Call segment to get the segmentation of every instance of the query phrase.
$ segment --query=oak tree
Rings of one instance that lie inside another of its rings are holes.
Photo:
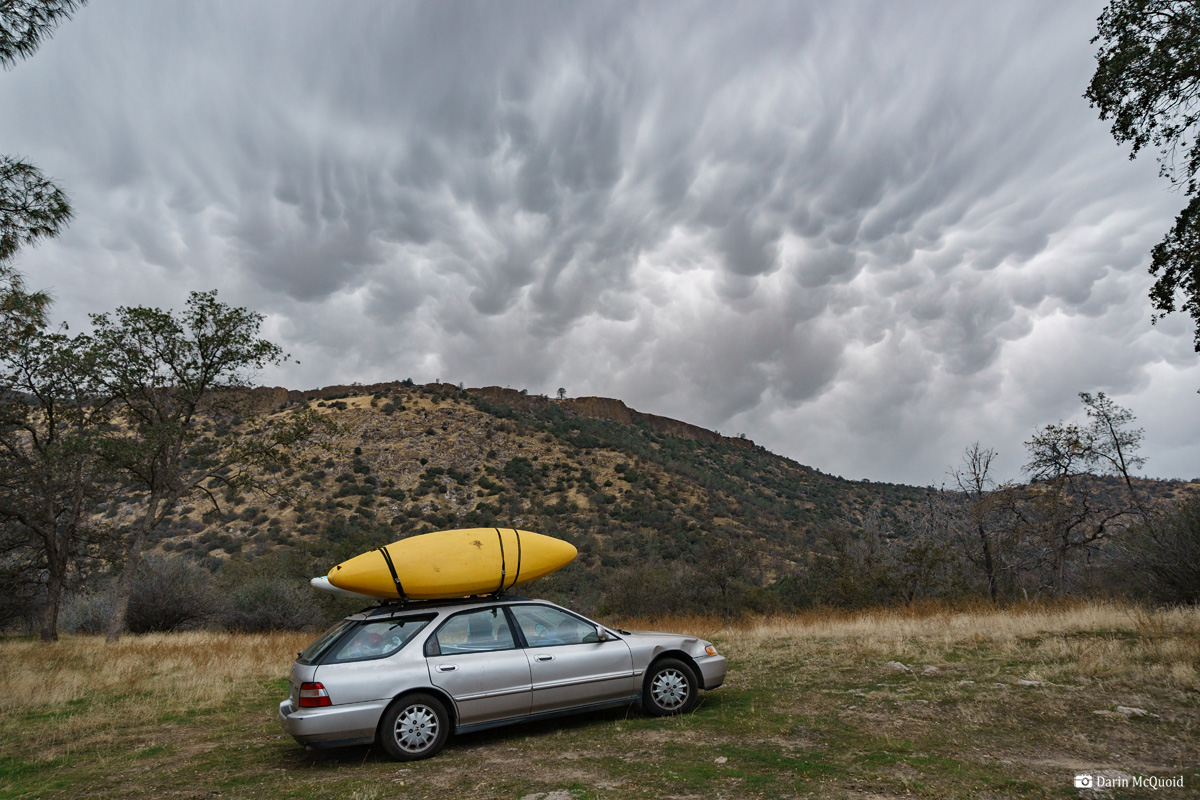
[[[104,533],[100,510],[111,484],[100,456],[100,441],[108,430],[112,411],[109,399],[97,384],[87,336],[69,337],[60,332],[33,331],[22,337],[17,347],[0,349],[0,521],[5,565],[10,568],[4,577],[5,591],[17,590],[32,578],[41,581],[45,599],[38,626],[42,640],[56,640],[58,611],[70,571]]]
[[[1200,5],[1192,0],[1112,0],[1098,19],[1098,32],[1091,43],[1101,43],[1096,56],[1098,66],[1084,95],[1099,111],[1101,120],[1112,120],[1111,132],[1118,143],[1129,143],[1132,159],[1145,147],[1157,148],[1161,174],[1183,190],[1189,201],[1163,240],[1153,248],[1150,271],[1156,279],[1150,294],[1156,313],[1154,319],[1181,309],[1194,319],[1194,348],[1200,353],[1200,171]]]
[[[264,315],[218,301],[216,292],[191,292],[185,310],[176,312],[144,307],[120,307],[115,313],[92,315],[97,368],[105,393],[112,397],[123,424],[121,434],[106,438],[105,460],[116,470],[135,508],[134,520],[124,535],[124,562],[117,584],[116,607],[107,632],[110,641],[118,638],[124,627],[129,598],[142,555],[154,529],[186,498],[199,493],[217,502],[216,490],[223,488],[235,491],[256,482],[256,467],[287,460],[287,447],[309,436],[320,425],[315,414],[301,411],[276,420],[261,419],[247,431],[233,430],[232,423],[214,424],[235,414],[244,395],[230,390],[248,387],[254,372],[284,359],[280,347],[258,336]]]

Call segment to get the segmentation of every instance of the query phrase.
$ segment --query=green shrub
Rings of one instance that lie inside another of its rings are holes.
[[[512,481],[517,487],[528,487],[533,485],[537,474],[530,459],[520,456],[511,459],[506,463],[503,470],[505,477]]]

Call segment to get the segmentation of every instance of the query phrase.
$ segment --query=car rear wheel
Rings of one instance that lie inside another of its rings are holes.
[[[683,661],[667,658],[654,663],[646,675],[643,691],[643,707],[651,714],[657,716],[667,716],[686,713],[694,709],[698,701],[698,681],[694,670]]]
[[[380,725],[380,742],[387,753],[396,760],[410,761],[428,758],[440,751],[449,736],[449,722],[448,715],[442,702],[434,696],[426,694],[413,694],[402,698],[391,705],[385,713]]]

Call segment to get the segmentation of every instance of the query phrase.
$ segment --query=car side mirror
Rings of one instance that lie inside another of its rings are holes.
[[[600,626],[596,626],[597,634],[597,642],[604,642],[610,640],[610,636],[608,632],[604,627]]]

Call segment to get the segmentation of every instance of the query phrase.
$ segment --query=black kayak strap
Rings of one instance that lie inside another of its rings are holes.
[[[495,593],[496,595],[503,593],[505,587],[506,573],[506,564],[504,552],[504,546],[501,532],[499,528],[496,528],[501,559],[501,576],[499,586]]]
[[[521,548],[520,531],[516,529],[512,529],[516,537],[517,549],[517,566],[513,581],[511,585],[516,585],[519,579],[521,564]]]
[[[391,557],[385,546],[377,550],[382,554],[395,585],[398,597],[402,601],[406,599],[404,591]]]
[[[501,576],[500,587],[495,594],[502,594],[505,588],[506,574],[506,562],[504,552],[504,547],[501,530],[496,528],[499,542],[501,558]],[[517,551],[517,563],[516,570],[511,586],[516,584],[519,578],[521,563],[521,547],[520,534],[517,529],[511,529],[516,537]]]

